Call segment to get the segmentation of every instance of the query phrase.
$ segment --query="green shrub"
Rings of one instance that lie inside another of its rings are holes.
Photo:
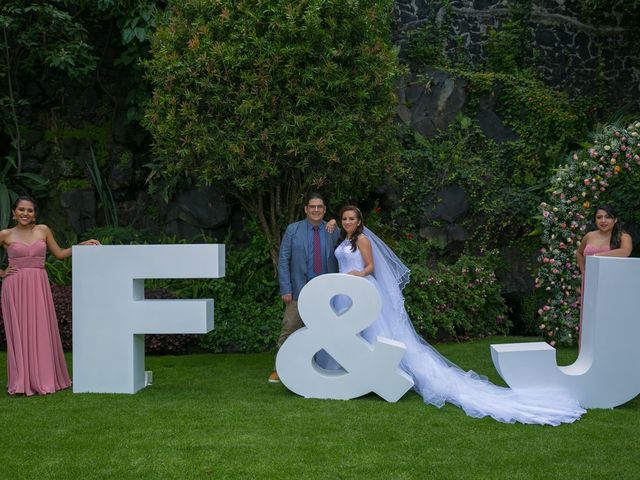
[[[279,333],[284,308],[279,295],[278,283],[270,260],[268,243],[255,223],[247,223],[246,230],[249,235],[248,244],[233,244],[228,238],[226,242],[226,270],[224,278],[205,280],[168,280],[154,283],[165,288],[178,298],[214,298],[214,330],[208,334],[200,337],[198,344],[202,349],[213,352],[254,352],[267,351],[274,347]]]
[[[145,115],[145,124],[154,139],[155,158],[150,177],[152,187],[161,189],[168,197],[182,180],[195,179],[203,183],[216,183],[232,195],[264,231],[275,265],[283,227],[295,219],[303,194],[312,189],[329,189],[336,204],[367,192],[398,165],[398,150],[395,136],[396,80],[400,70],[391,40],[392,0],[307,0],[209,1],[170,1],[164,20],[152,37],[152,55],[146,66],[155,93]]]
[[[411,281],[404,290],[406,309],[418,333],[426,338],[442,339],[474,337],[495,334],[506,334],[508,330],[507,308],[501,295],[501,288],[496,279],[491,263],[490,257],[479,257],[463,255],[454,265],[439,264],[436,268],[430,268],[420,265],[411,265]]]

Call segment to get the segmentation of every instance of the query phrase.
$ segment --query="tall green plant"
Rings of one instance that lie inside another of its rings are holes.
[[[163,188],[166,198],[185,178],[197,178],[200,183],[220,183],[259,223],[271,247],[271,255],[275,264],[283,225],[295,219],[303,193],[313,188],[331,191],[335,203],[356,197],[373,187],[398,164],[393,122],[395,111],[395,80],[399,72],[390,34],[392,1],[299,0],[215,1],[170,1],[163,23],[152,38],[152,59],[146,63],[148,75],[155,93],[144,120],[153,137],[157,160],[149,177],[154,188]]]
[[[103,210],[107,224],[114,227],[118,227],[118,217],[116,205],[109,185],[100,170],[92,147],[90,149],[91,158],[89,162],[85,162],[88,171],[99,198],[99,204]]]

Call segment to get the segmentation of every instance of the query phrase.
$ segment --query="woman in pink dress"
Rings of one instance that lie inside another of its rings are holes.
[[[7,249],[9,261],[7,268],[0,271],[2,280],[1,303],[7,342],[8,393],[29,395],[54,393],[71,385],[64,357],[48,278],[44,265],[47,247],[56,258],[63,259],[71,256],[71,248],[61,249],[55,240],[51,230],[45,225],[36,225],[36,204],[30,197],[19,197],[14,203],[12,210],[15,227],[0,231],[0,245]],[[80,244],[100,244],[95,240],[88,240]]]
[[[621,257],[627,257],[631,254],[632,248],[632,239],[630,235],[623,231],[617,216],[612,207],[608,205],[600,205],[596,210],[594,217],[594,222],[597,228],[596,230],[589,232],[584,236],[576,253],[576,258],[582,277],[582,283],[581,294],[584,290],[585,268],[585,257],[591,255]],[[582,323],[582,310],[583,300],[581,297],[580,323],[579,330],[579,346],[580,346]]]

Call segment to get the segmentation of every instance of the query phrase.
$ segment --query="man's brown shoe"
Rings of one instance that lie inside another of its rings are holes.
[[[277,373],[278,372],[274,370],[269,376],[268,381],[270,383],[280,383],[280,379]]]

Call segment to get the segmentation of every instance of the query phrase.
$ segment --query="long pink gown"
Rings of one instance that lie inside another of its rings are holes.
[[[44,268],[46,245],[45,240],[39,240],[30,245],[19,242],[11,243],[7,249],[10,265],[15,265],[18,269],[17,273],[10,275],[4,279],[2,287],[1,303],[7,342],[8,393],[29,395],[54,393],[71,385],[62,348],[54,306],[47,274]]]
[[[586,264],[585,267],[585,273],[582,277],[580,295],[581,293],[580,304],[580,311],[579,334],[579,350],[581,346],[581,337],[583,313],[584,295],[584,290],[586,271]],[[606,252],[610,250],[610,246],[599,247],[589,244],[587,244],[583,252],[584,257],[594,255],[597,253],[601,253]]]

